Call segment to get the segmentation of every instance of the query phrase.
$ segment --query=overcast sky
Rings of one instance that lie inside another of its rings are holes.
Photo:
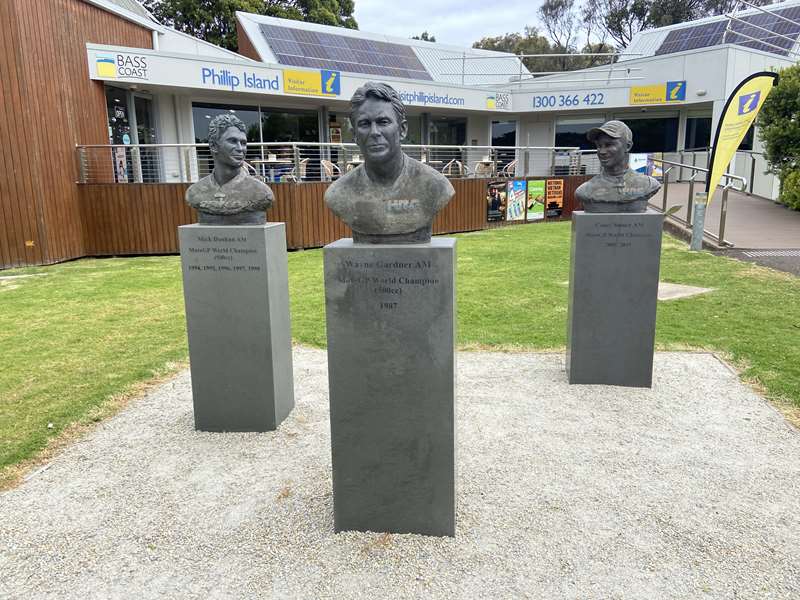
[[[483,37],[496,36],[511,32],[521,32],[525,25],[538,26],[536,14],[539,4],[538,0],[507,0],[503,2],[478,2],[474,0],[401,0],[389,3],[384,0],[355,0],[355,17],[362,31],[408,38],[426,31],[436,36],[436,42],[469,47]]]

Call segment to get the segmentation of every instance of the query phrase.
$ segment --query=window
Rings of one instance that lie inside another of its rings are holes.
[[[710,116],[708,117],[693,117],[687,118],[685,135],[684,140],[684,148],[688,150],[709,147],[711,143],[711,124],[712,120]]]
[[[192,110],[195,138],[195,143],[208,143],[208,125],[213,118],[221,114],[228,113],[233,114],[243,121],[246,127],[247,139],[249,143],[257,143],[261,141],[259,112],[257,107],[247,106],[211,104],[203,103],[193,103]],[[197,150],[199,176],[203,177],[209,174],[213,168],[213,163],[209,149],[202,148]],[[256,148],[249,148],[245,160],[250,160],[260,157],[260,150]]]
[[[754,125],[751,125],[744,137],[737,150],[743,150],[750,151],[753,149],[754,133]]]
[[[594,144],[588,140],[586,136],[589,130],[602,125],[604,121],[593,119],[565,119],[557,122],[555,136],[555,146],[560,147],[577,147],[584,150],[595,150]]]
[[[319,124],[317,111],[309,111],[261,108],[261,122],[263,142],[319,142]]]
[[[678,116],[673,117],[633,118],[625,117],[621,119],[629,126],[633,134],[633,144],[632,153],[669,152],[673,152],[677,150]]]
[[[464,145],[466,141],[467,118],[455,118],[431,115],[430,120],[430,144],[435,145]]]
[[[491,129],[492,133],[492,146],[516,146],[516,121],[492,121]]]

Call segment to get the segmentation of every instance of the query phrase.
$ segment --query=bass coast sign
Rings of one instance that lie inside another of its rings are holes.
[[[507,111],[512,111],[512,102],[510,93],[498,92],[492,93],[486,95],[486,108],[490,110]]]
[[[148,57],[143,55],[123,53],[99,53],[95,55],[95,64],[96,70],[100,77],[112,79],[122,78],[143,81],[148,81]]]
[[[256,65],[219,62],[202,57],[180,55],[172,56],[145,50],[138,52],[125,48],[112,48],[87,44],[87,54],[90,78],[96,80],[117,81],[134,83],[145,82],[156,85],[202,89],[211,89],[241,92],[262,92],[279,94],[282,90],[282,74],[280,70],[260,67]]]

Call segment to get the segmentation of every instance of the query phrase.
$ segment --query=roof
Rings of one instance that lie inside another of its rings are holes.
[[[689,50],[726,44],[733,44],[782,56],[793,54],[797,51],[797,41],[800,36],[800,0],[790,0],[780,3],[733,13],[733,20],[724,14],[655,29],[641,31],[636,34],[625,51],[629,55],[620,57],[620,61],[643,57],[668,54]]]
[[[163,28],[147,10],[136,0],[82,0],[88,3],[129,21],[149,29],[161,32]]]
[[[403,38],[311,23],[237,12],[237,17],[262,61],[292,66],[328,69],[355,73],[434,81],[451,84],[484,85],[507,83],[515,72],[529,73],[514,54],[470,48]],[[476,57],[480,60],[469,60]]]

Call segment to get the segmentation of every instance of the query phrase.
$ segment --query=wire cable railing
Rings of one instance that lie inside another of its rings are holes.
[[[151,144],[121,145],[76,145],[77,181],[82,184],[105,183],[182,183],[193,182],[209,174],[214,166],[208,144]],[[580,157],[578,148],[568,147],[427,145],[403,145],[406,154],[449,177],[514,178],[579,174]],[[296,183],[333,181],[364,162],[357,144],[305,143],[275,142],[248,144],[245,159],[246,169],[267,183],[290,182]]]

